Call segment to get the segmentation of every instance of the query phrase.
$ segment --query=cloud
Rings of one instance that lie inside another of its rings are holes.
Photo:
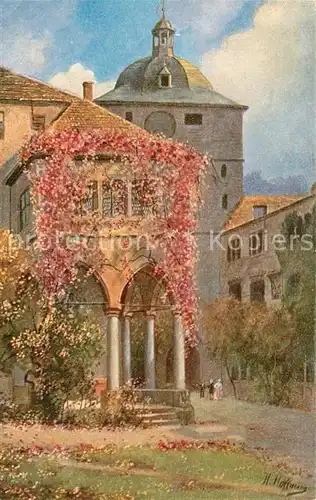
[[[82,97],[82,83],[85,81],[91,81],[95,82],[94,93],[94,98],[98,97],[109,91],[113,89],[115,85],[115,80],[110,80],[103,82],[97,82],[93,71],[86,68],[80,63],[75,63],[69,67],[69,69],[65,72],[60,72],[56,74],[51,78],[50,83],[55,86],[63,90],[66,90]]]
[[[261,171],[255,171],[248,174],[244,177],[244,190],[246,194],[272,194],[270,195],[279,194],[299,194],[307,192],[309,188],[308,187],[305,178],[302,176],[296,175],[285,177],[278,177],[268,180],[263,178]]]
[[[195,37],[206,37],[210,39],[214,39],[224,32],[227,24],[237,18],[239,13],[248,0],[222,0],[215,2],[208,0],[181,0],[181,9],[179,9],[179,0],[169,0],[167,7],[167,17],[176,20],[175,26],[180,26],[180,32],[189,29],[193,31]]]
[[[315,1],[272,0],[257,9],[252,28],[246,31],[226,37],[220,49],[206,52],[202,58],[201,65],[202,71],[208,76],[216,90],[240,103],[248,105],[250,109],[245,113],[245,148],[246,170],[262,170],[267,177],[290,172],[302,174],[308,178],[313,178],[313,154],[315,135],[315,72],[316,68],[315,53]]]
[[[50,61],[55,47],[60,41],[59,35],[61,30],[68,25],[77,4],[77,0],[56,0],[52,1],[48,0],[34,1],[15,0],[5,2],[5,8],[0,9],[0,64],[18,72],[33,75],[41,72]]]
[[[51,38],[48,33],[39,38],[34,37],[31,33],[24,33],[22,34],[11,34],[10,38],[5,40],[2,44],[1,49],[2,54],[1,56],[0,65],[9,67],[21,73],[27,73],[31,71],[41,70],[44,66],[46,61],[46,55],[51,43]]]

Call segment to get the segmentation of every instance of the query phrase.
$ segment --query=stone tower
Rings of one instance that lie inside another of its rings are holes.
[[[230,212],[243,195],[243,143],[242,138],[243,114],[247,107],[238,104],[215,91],[208,80],[199,69],[186,60],[174,55],[174,41],[175,31],[172,25],[166,18],[163,10],[162,16],[152,31],[152,55],[134,62],[122,71],[113,90],[96,99],[96,103],[107,108],[118,115],[153,133],[161,133],[180,142],[188,143],[204,153],[208,153],[213,157],[209,164],[203,190],[203,205],[200,212],[198,233],[199,263],[197,269],[197,278],[200,298],[204,301],[210,301],[219,295],[219,250],[210,248],[210,232],[218,233]]]

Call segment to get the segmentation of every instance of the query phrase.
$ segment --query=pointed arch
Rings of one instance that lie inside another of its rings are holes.
[[[133,275],[130,280],[126,283],[122,292],[120,301],[122,305],[122,307],[130,310],[139,311],[149,310],[153,308],[157,310],[170,308],[174,303],[173,297],[171,295],[167,290],[167,280],[164,274],[155,272],[153,266],[147,263],[139,268]]]

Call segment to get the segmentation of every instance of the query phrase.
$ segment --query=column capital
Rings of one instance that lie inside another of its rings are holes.
[[[109,307],[107,310],[107,316],[113,316],[118,317],[120,315],[121,311],[119,308],[116,308],[112,307],[114,308]]]
[[[126,310],[128,311],[122,311],[122,315],[123,319],[128,318],[130,318],[128,319],[132,318],[133,314],[133,312]]]
[[[173,313],[174,317],[182,317],[182,313],[178,310],[174,310]]]
[[[155,318],[157,313],[155,312],[157,311],[150,310],[148,311],[146,311],[145,315],[147,319],[153,318],[153,319]]]

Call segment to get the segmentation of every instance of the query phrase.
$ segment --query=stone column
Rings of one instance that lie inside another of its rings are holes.
[[[120,385],[120,350],[119,319],[119,315],[120,311],[115,309],[110,309],[107,314],[107,326],[108,348],[108,386],[110,390],[117,390]]]
[[[186,389],[185,376],[185,350],[184,335],[183,331],[181,315],[176,313],[174,316],[174,372],[175,388],[181,390]]]
[[[127,216],[130,217],[132,216],[133,209],[132,204],[132,183],[133,182],[129,181],[127,183]]]
[[[107,318],[104,311],[102,309],[101,313],[99,313],[103,315],[99,321],[100,328],[102,333],[102,344],[103,352],[97,364],[95,373],[97,377],[107,378],[108,375],[107,370]]]
[[[145,361],[145,385],[146,389],[150,389],[152,390],[156,388],[155,365],[155,349],[154,326],[154,320],[155,316],[153,312],[149,312],[146,316],[146,338]]]
[[[124,376],[124,383],[129,383],[131,380],[131,330],[130,326],[131,318],[131,314],[125,314],[123,321],[123,348],[124,370],[123,372]]]

